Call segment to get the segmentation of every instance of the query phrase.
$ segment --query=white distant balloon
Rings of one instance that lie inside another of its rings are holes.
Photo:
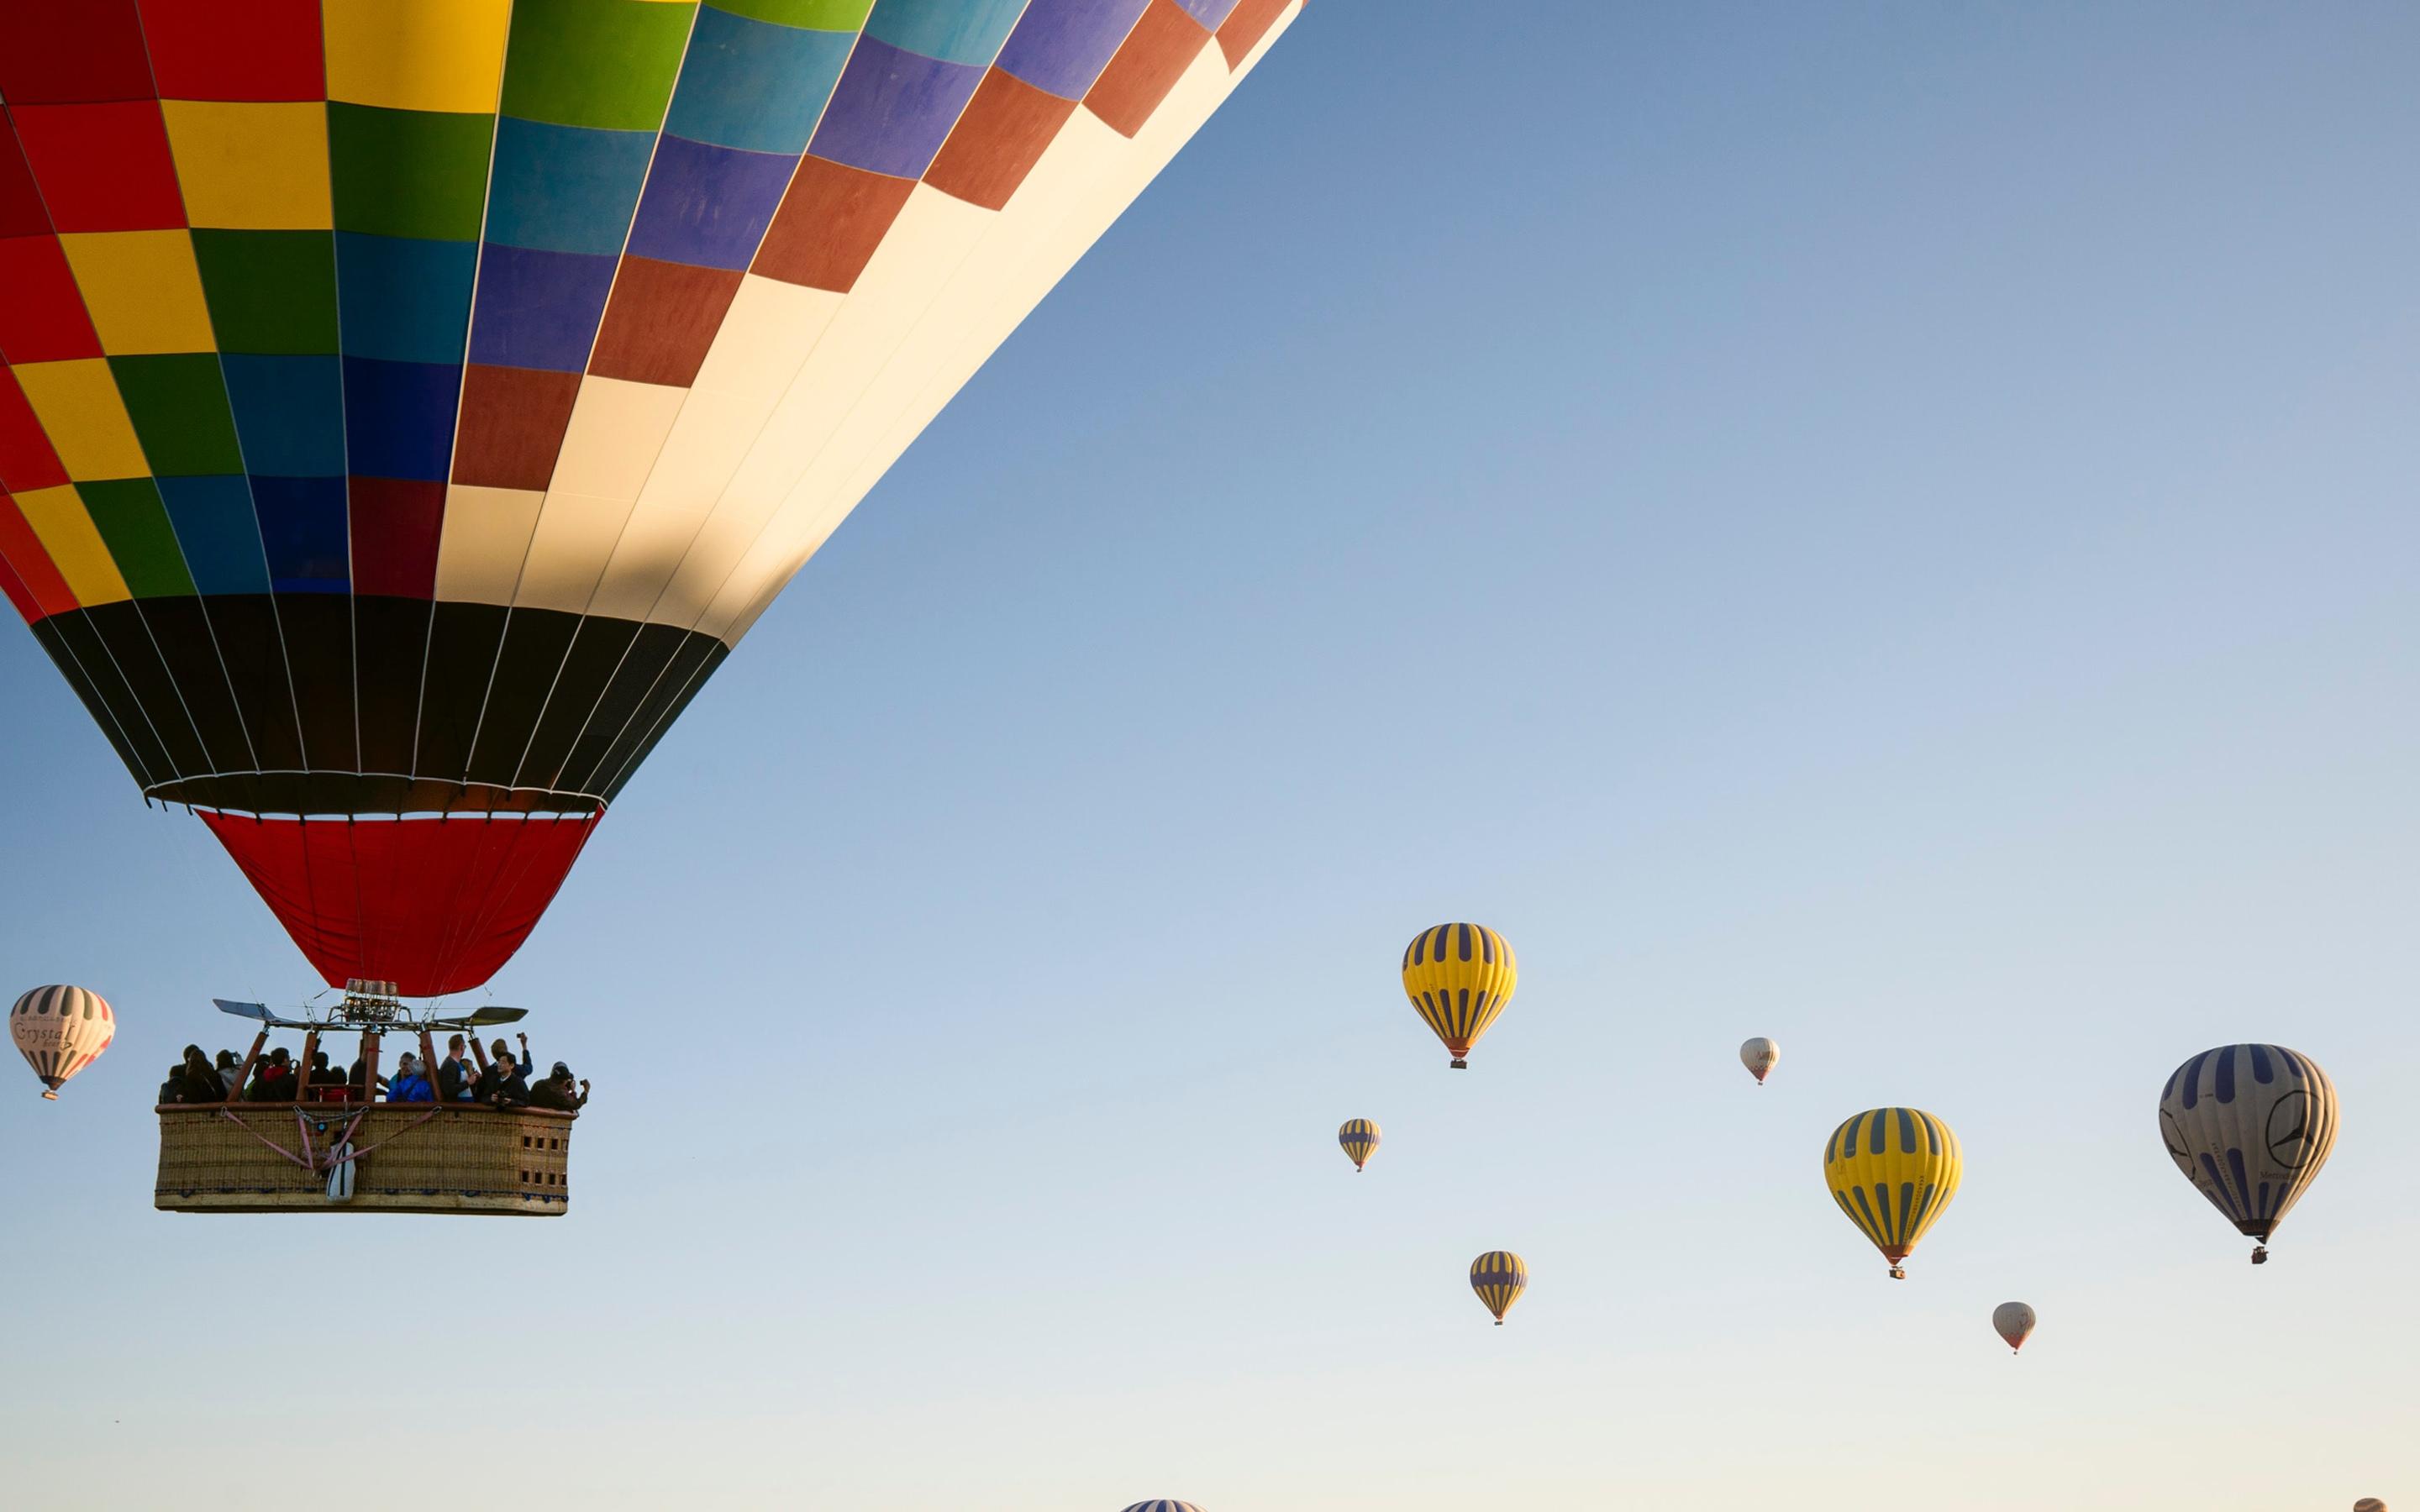
[[[12,1041],[44,1086],[43,1099],[56,1101],[57,1089],[107,1049],[114,1036],[114,1013],[105,1000],[86,989],[65,984],[35,988],[19,997],[9,1017]]]
[[[1740,1050],[1740,1059],[1761,1086],[1777,1061],[1779,1054],[1777,1044],[1770,1038],[1757,1037],[1744,1042]]]
[[[2010,1347],[2013,1354],[2020,1350],[2036,1327],[2037,1316],[2033,1308],[2023,1302],[2008,1302],[1996,1307],[1992,1316],[1993,1328]]]

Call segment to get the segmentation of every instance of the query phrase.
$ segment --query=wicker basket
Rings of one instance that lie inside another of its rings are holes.
[[[435,1104],[242,1103],[221,1106],[161,1105],[161,1151],[154,1207],[175,1211],[387,1211],[554,1216],[568,1208],[567,1150],[575,1116],[548,1110]],[[355,1151],[353,1194],[342,1202],[329,1199],[329,1149],[347,1136]]]

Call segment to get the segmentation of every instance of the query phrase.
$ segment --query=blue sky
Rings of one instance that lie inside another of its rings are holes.
[[[1172,1495],[1218,1512],[1630,1505],[2274,1508],[2413,1499],[2415,1167],[2398,1120],[2414,1034],[2420,351],[2420,20],[2406,7],[1504,6],[1322,1],[817,556],[653,757],[494,995],[531,1006],[534,1046],[597,1081],[566,1221],[202,1219],[152,1213],[150,1088],[186,1040],[235,1043],[210,995],[299,1000],[311,974],[197,823],[150,812],[28,635],[0,636],[10,864],[0,872],[0,958],[16,982],[84,981],[118,1004],[118,1044],[55,1105],[0,1100],[7,1309],[0,1435],[22,1504],[241,1506],[253,1455],[374,1506],[425,1505],[444,1458],[516,1506],[774,1505],[1072,1512]],[[2264,1269],[2165,1161],[2152,1125],[2159,1084],[2192,1051],[2250,1038],[2304,1050],[2338,1081],[2347,1132]],[[1896,1101],[1943,1115],[1968,1147],[1966,1187],[1898,1286],[1823,1196],[1816,1149],[1847,1112]],[[1523,985],[1467,1073],[1450,1072],[1393,980],[1414,930],[1466,916],[1512,938]],[[1499,1246],[1528,1257],[1531,1292],[1497,1331],[1464,1287],[1470,1257]],[[1358,1179],[1332,1143],[1345,1117],[1377,1118],[1388,1142]],[[2015,1362],[1987,1322],[2013,1296],[2043,1319]],[[1759,1032],[1785,1050],[1762,1092],[1731,1057]]]

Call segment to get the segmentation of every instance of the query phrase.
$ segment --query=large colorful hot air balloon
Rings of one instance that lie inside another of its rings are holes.
[[[1957,1138],[1946,1123],[1934,1116],[1908,1107],[1884,1107],[1856,1114],[1839,1125],[1824,1142],[1823,1179],[1842,1211],[1887,1258],[1890,1277],[1904,1280],[1902,1262],[1955,1196],[1962,1173],[1962,1154]]]
[[[1517,965],[1510,945],[1494,931],[1470,923],[1449,923],[1423,932],[1406,948],[1402,965],[1403,985],[1411,1002],[1450,1052],[1451,1068],[1466,1069],[1466,1056],[1502,1011],[1517,985]]]
[[[2190,1058],[2168,1077],[2160,1100],[2159,1121],[2163,1142],[2180,1171],[2243,1235],[2256,1239],[2252,1263],[2265,1263],[2270,1236],[2322,1168],[2336,1139],[2340,1114],[2334,1086],[2317,1063],[2292,1050],[2270,1044],[2235,1044],[2211,1049]]]
[[[1346,1121],[1340,1129],[1338,1137],[1340,1145],[1353,1163],[1357,1174],[1365,1167],[1367,1161],[1381,1143],[1381,1131],[1373,1119],[1355,1119]]]
[[[1203,122],[1300,8],[1294,0],[83,0],[0,8],[0,583],[149,798],[198,812],[330,984],[378,978],[417,996],[482,983],[520,946],[635,768],[778,593],[965,380]]]
[[[1779,1054],[1777,1044],[1770,1038],[1755,1037],[1744,1042],[1740,1050],[1740,1059],[1761,1087],[1766,1077],[1777,1062]]]
[[[1993,1311],[1992,1321],[1994,1332],[2010,1347],[2012,1355],[2020,1350],[2037,1326],[2037,1316],[2032,1306],[2021,1302],[2008,1302],[2000,1304]]]
[[[43,1099],[56,1102],[57,1089],[106,1051],[115,1036],[114,1013],[109,1004],[96,993],[71,985],[51,985],[35,988],[18,998],[9,1018],[12,1041],[44,1086]]]
[[[1495,1318],[1497,1326],[1502,1326],[1505,1315],[1525,1291],[1528,1281],[1526,1262],[1518,1255],[1506,1251],[1495,1251],[1481,1255],[1472,1262],[1469,1273],[1470,1284],[1475,1293]]]

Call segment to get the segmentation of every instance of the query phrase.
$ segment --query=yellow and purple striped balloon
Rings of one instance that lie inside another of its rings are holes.
[[[1341,1126],[1338,1136],[1339,1143],[1358,1172],[1364,1168],[1368,1160],[1381,1143],[1381,1131],[1373,1120],[1353,1118]]]
[[[1451,1068],[1466,1069],[1468,1053],[1501,1012],[1517,985],[1517,966],[1511,946],[1497,932],[1470,923],[1448,923],[1421,932],[1405,949],[1402,965],[1402,981],[1409,1001],[1450,1052]]]
[[[1474,1292],[1494,1316],[1497,1326],[1502,1326],[1505,1315],[1525,1291],[1528,1279],[1526,1262],[1520,1256],[1508,1251],[1493,1251],[1482,1255],[1472,1262],[1468,1278]]]

